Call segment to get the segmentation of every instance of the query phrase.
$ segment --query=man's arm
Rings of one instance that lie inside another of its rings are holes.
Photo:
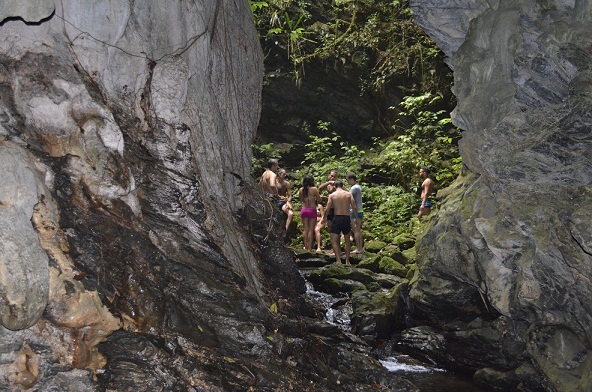
[[[291,189],[291,184],[290,182],[286,182],[286,186],[287,186],[286,190],[286,194],[287,202],[291,202],[292,198]]]
[[[357,217],[357,206],[354,199],[353,195],[350,194],[350,204],[352,208],[353,213],[355,218]]]
[[[321,191],[325,189],[330,185],[333,185],[335,181],[333,179],[322,184],[318,187],[319,191]]]
[[[323,216],[321,222],[322,224],[326,224],[328,211],[331,211],[331,209],[333,206],[333,195],[330,195],[328,199],[327,205],[323,214]]]

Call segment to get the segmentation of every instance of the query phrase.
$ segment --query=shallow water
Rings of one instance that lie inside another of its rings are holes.
[[[396,373],[409,380],[423,392],[484,392],[484,390],[475,385],[471,380],[461,377],[441,369],[429,365],[423,364],[412,358],[403,354],[398,355],[382,359],[380,362],[389,372]]]
[[[422,362],[405,354],[395,353],[391,355],[380,359],[380,363],[390,372],[394,373],[408,380],[418,387],[420,392],[484,392],[485,390],[478,387],[469,379]],[[314,286],[307,281],[307,294],[312,300],[326,308],[325,321],[331,324],[336,325],[341,329],[349,332],[351,329],[350,317],[352,312],[351,306],[345,298],[336,298],[329,294],[314,290]]]

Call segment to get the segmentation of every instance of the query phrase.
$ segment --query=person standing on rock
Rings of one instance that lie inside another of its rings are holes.
[[[320,192],[326,189],[329,195],[335,191],[335,187],[334,184],[337,179],[338,174],[336,170],[331,170],[328,176],[328,181],[322,184],[318,188]]]
[[[259,181],[258,185],[263,191],[267,193],[275,196],[279,196],[276,184],[276,176],[275,172],[279,166],[277,159],[270,159],[267,165],[268,167],[262,175]]]
[[[429,177],[430,173],[430,169],[424,166],[420,168],[419,173],[420,177],[423,181],[421,185],[421,203],[418,214],[418,219],[421,219],[422,216],[426,216],[430,214],[432,205],[432,201],[430,199],[430,195],[432,194],[434,187],[434,181]]]
[[[312,245],[313,243],[315,226],[317,222],[317,204],[321,203],[322,199],[318,190],[315,186],[313,177],[307,174],[303,179],[303,186],[299,191],[299,199],[302,204],[301,211],[301,218],[303,226],[303,232],[304,246],[305,250],[312,252]]]
[[[324,209],[323,205],[319,203],[317,206],[317,223],[314,230],[315,232],[315,237],[317,245],[316,252],[322,252],[322,236],[321,231],[324,226],[322,224],[322,218],[324,214]]]
[[[291,183],[286,180],[287,174],[286,169],[280,168],[277,173],[276,181],[276,185],[280,201],[279,202],[279,206],[282,211],[286,214],[287,218],[285,228],[287,232],[293,216],[293,211],[291,201],[292,201],[291,188]]]
[[[341,263],[341,251],[340,242],[342,233],[345,239],[345,246],[346,264],[351,266],[350,259],[351,242],[349,235],[351,230],[350,211],[350,207],[356,217],[357,215],[357,207],[354,199],[349,191],[343,189],[343,182],[339,180],[334,182],[335,191],[329,195],[327,206],[322,221],[324,224],[327,220],[328,211],[334,210],[333,220],[330,228],[332,248],[336,258],[336,262]]]
[[[363,205],[362,190],[361,186],[357,182],[357,176],[351,172],[347,174],[346,180],[350,187],[349,191],[354,199],[357,207],[357,214],[354,214],[353,210],[350,209],[350,219],[352,223],[352,230],[356,247],[356,249],[353,253],[364,253],[363,246],[362,228],[363,214]]]
[[[334,192],[336,188],[335,188],[334,184],[337,179],[338,174],[336,170],[331,170],[328,176],[328,181],[324,183],[319,186],[319,193],[326,189],[328,194],[329,195]],[[320,234],[322,229],[326,226],[330,228],[333,216],[333,211],[329,211],[326,223],[319,223],[317,228],[314,230]],[[322,249],[317,248],[317,251],[322,251]]]

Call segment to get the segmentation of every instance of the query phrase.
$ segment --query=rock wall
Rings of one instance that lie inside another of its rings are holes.
[[[70,2],[48,0],[32,3],[10,0],[0,4],[0,338],[0,384],[3,390],[94,390],[100,387],[92,378],[102,377],[103,389],[124,390],[189,390],[192,382],[212,386],[226,382],[183,372],[173,354],[193,359],[193,370],[201,358],[226,355],[268,358],[273,345],[267,338],[268,305],[287,293],[302,292],[304,285],[289,254],[280,246],[267,245],[262,251],[252,234],[258,224],[265,228],[260,240],[275,239],[270,215],[275,211],[251,183],[251,144],[259,119],[263,67],[262,54],[246,1],[187,2],[89,0]],[[100,353],[98,345],[115,331],[106,347],[108,354]],[[151,354],[160,358],[157,364],[147,362]]]
[[[592,34],[589,26],[592,19],[592,2],[579,0],[551,1],[462,0],[454,1],[411,0],[415,21],[425,29],[445,52],[455,77],[454,92],[459,101],[453,115],[454,123],[464,130],[460,148],[466,170],[453,186],[439,194],[440,207],[419,247],[421,277],[411,292],[416,318],[433,327],[433,333],[446,337],[448,344],[441,356],[448,365],[472,372],[483,382],[505,390],[585,391],[592,389],[592,310],[589,299],[592,294],[592,233],[587,210],[592,201],[591,89],[592,85]]]

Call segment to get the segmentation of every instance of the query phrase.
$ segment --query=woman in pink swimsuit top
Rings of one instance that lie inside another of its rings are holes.
[[[303,179],[303,186],[299,191],[299,199],[302,203],[301,212],[301,218],[303,225],[303,233],[305,250],[312,252],[312,248],[314,237],[314,231],[317,221],[317,211],[316,206],[322,201],[319,191],[315,186],[313,177],[307,174]]]

